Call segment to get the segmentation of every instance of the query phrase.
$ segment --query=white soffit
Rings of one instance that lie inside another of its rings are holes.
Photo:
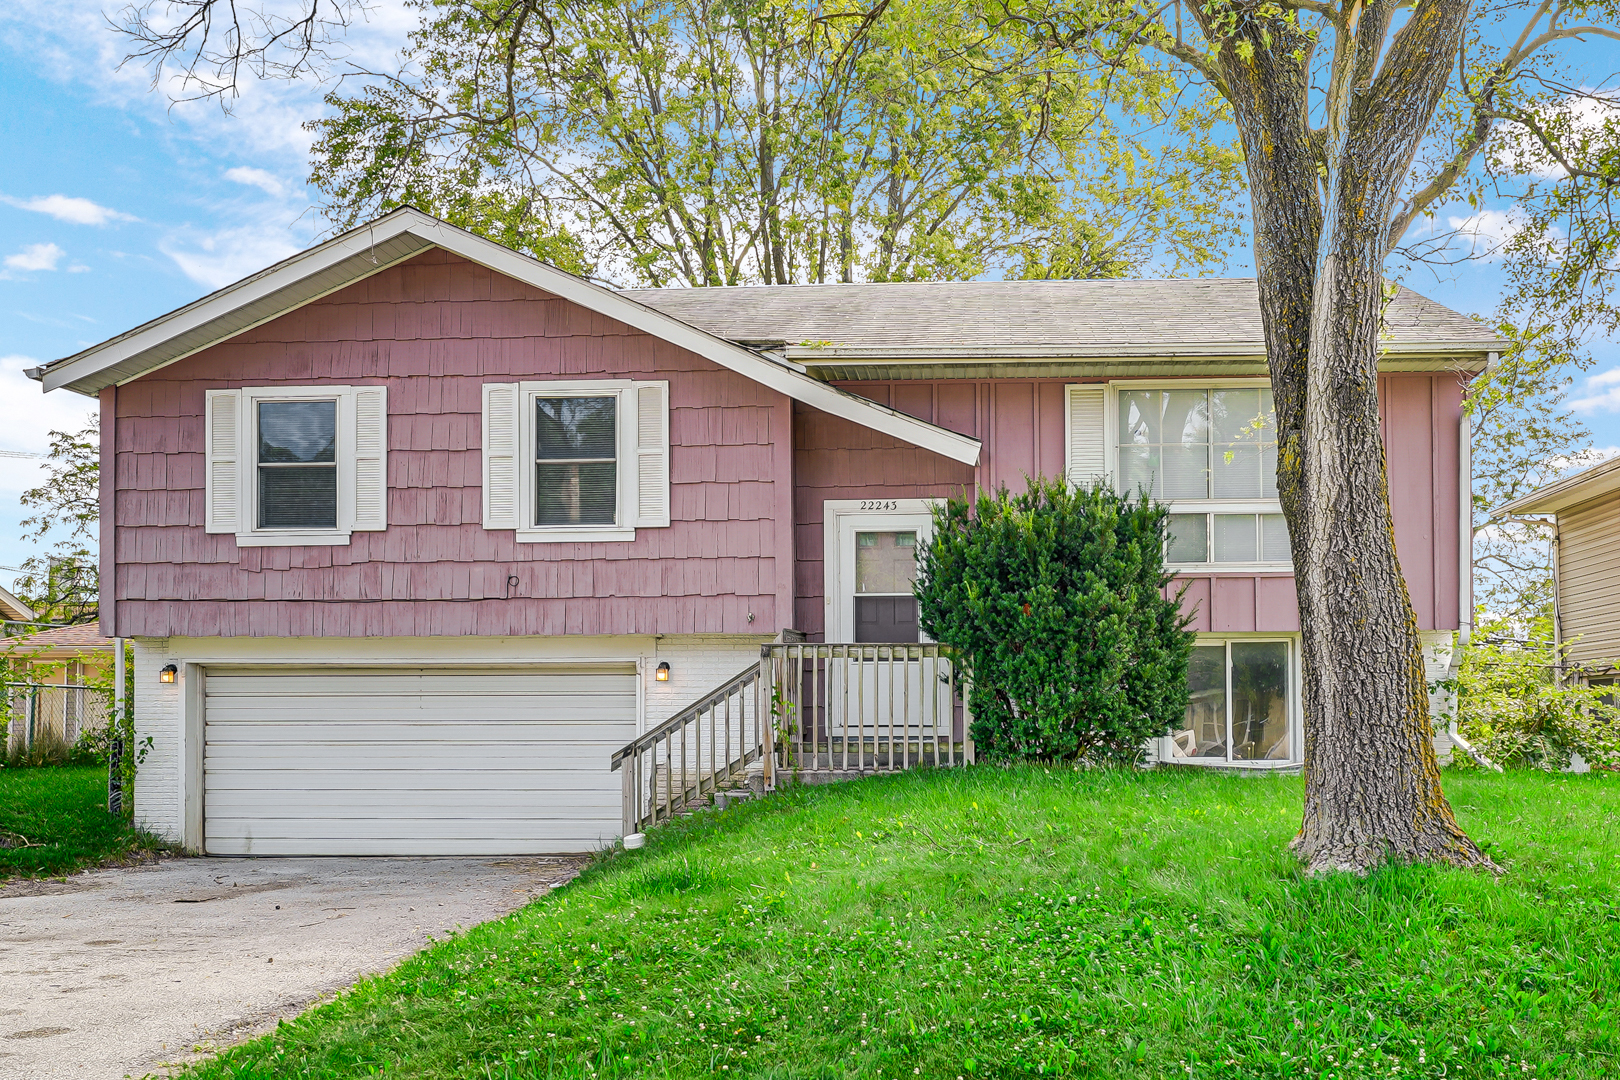
[[[436,246],[677,345],[803,403],[868,428],[970,465],[979,461],[979,441],[936,426],[823,383],[785,363],[775,361],[633,300],[410,208],[401,208],[102,344],[27,372],[48,390],[66,388],[91,397],[107,386],[126,382],[219,343]]]

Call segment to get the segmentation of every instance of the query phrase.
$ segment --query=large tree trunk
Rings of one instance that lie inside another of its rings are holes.
[[[1299,508],[1306,540],[1296,559],[1304,659],[1306,795],[1302,828],[1292,845],[1311,872],[1342,870],[1363,872],[1391,860],[1477,865],[1488,861],[1459,827],[1441,791],[1417,621],[1396,554],[1377,395],[1377,343],[1381,324],[1382,238],[1362,236],[1344,217],[1355,208],[1330,195],[1314,289],[1304,428],[1308,448]]]
[[[1256,268],[1277,417],[1279,498],[1290,528],[1301,619],[1306,791],[1303,823],[1292,845],[1310,872],[1368,870],[1389,860],[1490,864],[1457,825],[1440,787],[1417,622],[1396,556],[1377,398],[1378,337],[1381,328],[1382,272],[1394,203],[1434,109],[1467,12],[1467,0],[1422,0],[1377,73],[1380,47],[1394,9],[1387,4],[1367,13],[1336,41],[1325,148],[1314,143],[1307,126],[1313,38],[1283,20],[1244,28],[1254,49],[1246,58],[1233,46],[1220,53],[1220,68],[1244,145],[1254,217]],[[1226,32],[1199,9],[1206,36],[1218,41]]]

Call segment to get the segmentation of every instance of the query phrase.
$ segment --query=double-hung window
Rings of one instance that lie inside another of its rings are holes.
[[[489,529],[513,529],[519,542],[632,541],[637,528],[669,525],[668,383],[616,380],[487,383],[484,388],[484,526]]]
[[[211,390],[206,392],[206,532],[233,533],[240,546],[343,545],[355,531],[380,531],[386,528],[386,387],[325,385]]]
[[[1145,492],[1171,506],[1166,561],[1175,566],[1287,566],[1291,560],[1288,533],[1276,496],[1276,429],[1271,390],[1264,387],[1136,387],[1125,383],[1117,388],[1117,478],[1124,492]]]
[[[256,402],[256,528],[264,530],[284,528],[335,530],[338,519],[337,437],[338,429],[338,402],[336,398],[289,401],[260,400]]]

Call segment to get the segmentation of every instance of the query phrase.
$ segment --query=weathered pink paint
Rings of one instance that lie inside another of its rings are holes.
[[[824,502],[828,500],[925,498],[960,494],[973,488],[974,468],[798,404],[795,408],[795,492],[797,628],[820,641],[825,630]]]
[[[114,458],[118,386],[103,388],[99,395],[100,432],[98,486],[99,533],[98,538],[98,619],[101,632],[106,637],[118,637],[115,597],[115,586],[117,569],[114,521],[116,468]]]
[[[770,633],[791,621],[792,559],[777,523],[791,502],[791,408],[785,397],[677,347],[446,253],[433,251],[120,388],[108,403],[110,521],[106,611],[121,635],[407,636],[737,632]],[[485,531],[481,523],[481,384],[546,377],[668,378],[670,385],[672,527],[641,530],[631,544],[517,544],[512,531]],[[204,533],[204,392],[209,388],[327,382],[389,386],[389,529],[356,533],[346,547],[238,548],[233,537]],[[507,576],[519,579],[508,600]]]
[[[444,252],[429,252],[224,343],[103,394],[103,522],[103,628],[124,636],[393,636],[771,632],[791,625],[819,638],[824,628],[823,504],[826,500],[938,497],[1060,473],[1064,465],[1064,379],[943,380],[845,384],[849,390],[985,442],[981,463],[973,468],[801,405],[675,346]],[[640,531],[634,543],[518,545],[511,531],[485,531],[481,524],[481,384],[548,377],[657,377],[671,380],[672,527]],[[389,386],[389,529],[355,534],[349,547],[240,548],[231,537],[203,533],[203,391],[216,387],[311,384],[325,381]],[[1390,375],[1380,380],[1397,540],[1422,628],[1455,628],[1457,617],[1458,426],[1462,386],[1448,375]],[[1291,575],[1206,573],[1185,578],[1195,629],[1215,632],[1290,631],[1298,628]]]
[[[1459,623],[1459,442],[1463,381],[1453,373],[1382,375],[1379,384],[1397,548],[1422,630],[1456,629]],[[1060,476],[1064,466],[1064,387],[1075,379],[999,379],[840,383],[845,388],[917,417],[985,441],[984,450],[971,482],[977,488],[1022,490],[1026,476]],[[1196,629],[1208,632],[1277,632],[1298,630],[1297,600],[1291,576],[1213,573],[1178,579],[1205,583],[1189,590],[1186,603],[1198,607]],[[859,459],[847,461],[847,473],[822,475],[825,486],[847,493],[828,497],[861,498],[856,488],[867,473]],[[804,559],[821,550],[819,503],[813,523],[800,513],[799,551]],[[801,625],[812,614],[802,601],[810,585],[802,560],[799,577]],[[913,498],[947,493],[914,489]],[[823,592],[818,561],[813,586]],[[821,604],[813,605],[818,627]]]
[[[1382,375],[1379,386],[1393,524],[1403,573],[1422,629],[1455,629],[1459,626],[1462,586],[1460,525],[1463,508],[1460,480],[1461,428],[1466,377],[1447,372]]]

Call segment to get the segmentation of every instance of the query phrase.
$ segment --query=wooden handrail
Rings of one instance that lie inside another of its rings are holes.
[[[611,758],[611,771],[618,771],[624,759],[635,753],[648,749],[665,736],[696,719],[713,706],[723,701],[760,675],[760,664],[753,664],[705,697],[688,706],[661,724],[615,752]]]

